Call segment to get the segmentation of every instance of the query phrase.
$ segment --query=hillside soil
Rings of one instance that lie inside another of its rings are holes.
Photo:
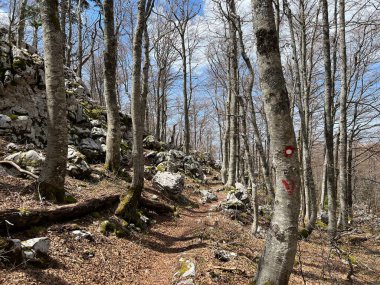
[[[148,229],[141,231],[134,231],[127,237],[118,239],[115,235],[105,236],[99,232],[99,224],[113,214],[113,209],[106,209],[69,222],[51,225],[46,227],[35,227],[23,232],[14,233],[10,231],[12,238],[24,239],[33,237],[46,236],[51,239],[50,258],[42,269],[29,264],[24,264],[14,267],[0,267],[0,283],[5,285],[62,284],[106,284],[167,285],[172,284],[174,273],[178,270],[180,257],[184,257],[193,260],[196,265],[196,285],[214,284],[237,285],[250,283],[255,273],[259,257],[264,245],[265,239],[250,236],[250,227],[228,217],[221,211],[216,210],[218,205],[226,196],[221,184],[199,185],[188,179],[181,203],[172,201],[160,193],[148,181],[144,195],[149,198],[156,194],[162,201],[176,203],[178,209],[175,217],[162,216],[156,215],[152,217],[153,223]],[[309,240],[299,242],[299,247],[290,284],[380,284],[380,240],[375,239],[376,235],[367,224],[361,224],[354,234],[343,236],[337,246],[339,250],[332,249],[329,244],[325,230],[320,228],[313,232]],[[57,206],[33,200],[33,188],[30,180],[0,176],[0,192],[1,210],[8,208],[33,209],[47,207],[53,208]],[[105,195],[125,192],[126,182],[114,178],[108,177],[99,184],[71,179],[67,182],[67,191],[79,201]],[[219,201],[206,204],[200,203],[200,195],[197,189],[208,189],[217,194]],[[221,249],[237,253],[237,257],[224,263],[215,257],[214,251]],[[72,230],[77,228],[90,232],[94,240],[77,239],[71,234]],[[350,262],[353,268],[351,280],[346,279],[350,272]]]

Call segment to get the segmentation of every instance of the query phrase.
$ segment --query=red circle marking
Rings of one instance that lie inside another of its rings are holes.
[[[293,146],[287,146],[286,148],[285,146],[284,153],[285,157],[292,157],[294,155],[295,149]]]

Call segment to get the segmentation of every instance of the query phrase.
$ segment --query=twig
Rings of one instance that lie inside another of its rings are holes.
[[[21,173],[30,176],[35,179],[38,179],[38,176],[28,171],[23,169],[18,165],[15,163],[11,161],[0,161],[0,164],[9,165],[13,167]]]

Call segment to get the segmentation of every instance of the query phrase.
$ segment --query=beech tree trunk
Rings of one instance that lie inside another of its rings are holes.
[[[60,26],[58,12],[58,0],[44,0],[40,2],[41,8],[41,18],[42,22],[45,60],[45,75],[46,89],[47,111],[47,141],[46,158],[38,181],[39,187],[39,194],[47,199],[59,202],[63,202],[65,194],[64,187],[66,171],[68,137],[66,112],[67,108],[64,75],[64,65],[63,36]]]
[[[85,1],[83,0],[78,0],[77,15],[78,27],[77,33],[78,41],[77,60],[77,68],[76,73],[79,78],[82,78],[82,66],[83,52],[82,33],[82,1]]]
[[[21,0],[20,4],[19,13],[19,20],[17,34],[17,45],[19,48],[21,47],[24,40],[25,30],[25,24],[26,18],[25,20],[26,12],[27,0]]]
[[[228,187],[234,187],[236,182],[237,158],[238,130],[238,103],[237,99],[239,95],[238,71],[237,44],[237,30],[232,18],[229,21],[229,40],[230,74],[229,87],[231,95],[229,104],[230,112],[229,111],[230,119],[229,150],[229,156],[228,177],[226,185]],[[236,14],[235,0],[228,0],[229,11],[232,16]]]
[[[153,0],[148,0],[147,9],[146,6],[147,0],[139,0],[138,5],[137,23],[133,41],[133,59],[132,82],[132,124],[133,146],[132,150],[133,172],[132,185],[128,190],[126,195],[121,201],[115,213],[117,215],[129,221],[133,221],[137,219],[137,208],[144,185],[144,165],[143,142],[145,107],[145,102],[144,93],[148,93],[145,84],[147,83],[148,69],[144,70],[144,85],[142,89],[141,82],[142,49],[144,30],[146,34],[145,39],[145,48],[149,50],[149,41],[147,33],[146,25],[149,15],[147,11],[150,11],[153,4]],[[149,58],[145,60],[144,68],[148,65],[149,67]],[[147,51],[144,56],[149,56]]]
[[[346,229],[348,225],[347,193],[347,92],[347,58],[346,51],[345,28],[345,0],[339,0],[339,35],[340,47],[341,69],[340,73],[341,75],[340,106],[340,126],[339,124],[340,132],[339,161],[339,189],[338,189],[340,204],[340,218],[339,218],[341,229]]]
[[[255,279],[256,284],[287,284],[291,273],[297,248],[298,230],[300,174],[296,141],[292,119],[290,115],[290,103],[281,64],[279,41],[275,25],[273,8],[271,0],[252,0],[254,15],[255,34],[257,43],[257,54],[260,77],[260,83],[263,95],[265,112],[267,117],[269,134],[271,138],[271,150],[273,154],[273,163],[276,173],[276,192],[274,206],[274,211],[264,250],[259,262],[258,269]]]
[[[331,238],[335,238],[336,232],[337,221],[336,218],[336,195],[334,163],[334,146],[333,127],[334,123],[332,113],[333,104],[332,81],[331,63],[330,54],[330,39],[328,9],[328,5],[327,0],[321,0],[322,8],[323,39],[324,66],[325,72],[325,107],[324,111],[325,123],[324,129],[326,149],[326,185],[328,197],[328,213],[329,219],[328,230]]]
[[[104,20],[104,43],[105,47],[104,54],[104,97],[106,102],[107,114],[107,127],[106,150],[106,156],[105,167],[112,171],[117,172],[120,166],[120,145],[121,141],[119,107],[118,106],[116,90],[116,79],[117,57],[117,40],[114,25],[114,5],[113,0],[104,0],[103,4]]]

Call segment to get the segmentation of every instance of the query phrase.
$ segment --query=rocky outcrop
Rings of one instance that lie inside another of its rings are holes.
[[[6,150],[11,153],[22,145],[31,144],[33,149],[43,149],[46,145],[46,132],[47,118],[46,95],[44,77],[44,60],[34,49],[26,45],[22,48],[11,45],[0,34],[0,136],[13,143],[15,148]],[[106,110],[91,98],[89,91],[83,81],[69,68],[65,68],[65,84],[68,110],[67,114],[69,133],[69,144],[73,146],[68,150],[69,160],[68,171],[72,176],[81,177],[88,175],[89,171],[88,162],[103,162],[105,158],[105,148],[107,119]],[[130,155],[131,127],[131,119],[129,115],[120,112],[122,140],[121,152],[125,156]],[[29,162],[25,167],[37,174],[42,161],[33,156],[36,165],[31,166]],[[20,157],[13,157],[12,162],[16,160]],[[130,159],[123,159],[124,163]]]

